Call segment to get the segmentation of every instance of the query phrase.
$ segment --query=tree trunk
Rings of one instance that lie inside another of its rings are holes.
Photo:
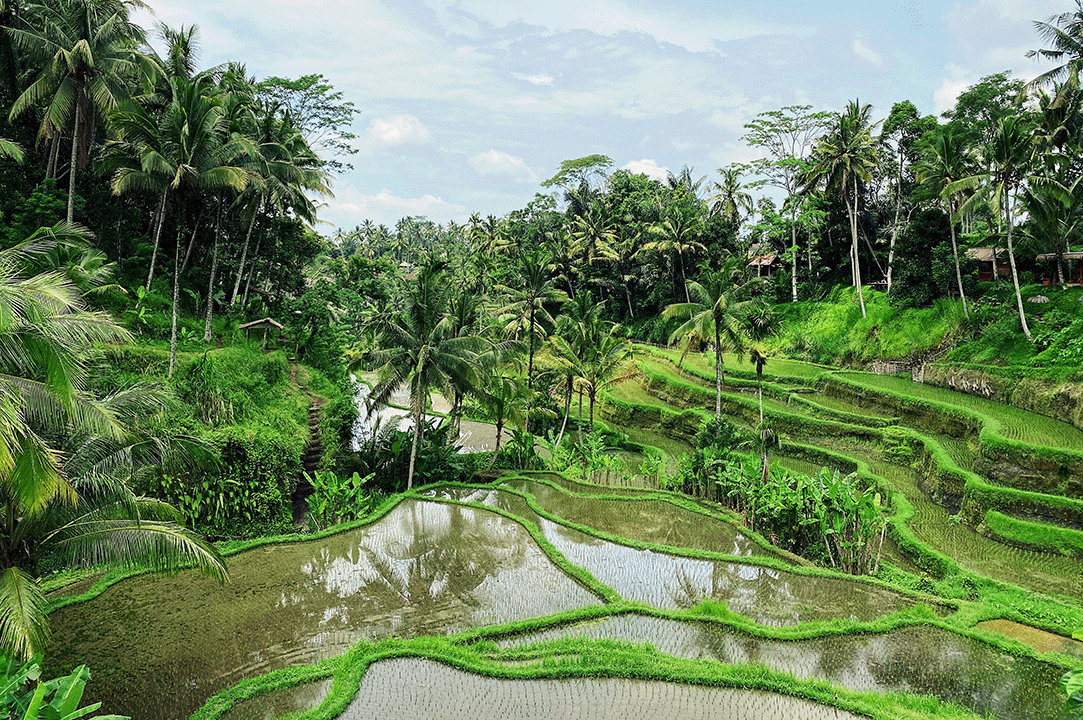
[[[634,320],[634,312],[631,297],[630,291],[626,282],[624,288],[626,299],[627,304],[629,312],[629,320],[632,321]]]
[[[407,491],[412,490],[417,450],[424,416],[422,403],[415,400],[414,405],[414,418],[415,424],[412,442],[408,473],[408,480]],[[420,392],[420,386],[416,389]]]
[[[175,369],[177,348],[178,305],[179,301],[179,279],[181,271],[180,258],[180,247],[183,235],[183,215],[178,221],[177,236],[175,246],[174,269],[171,323],[170,355],[168,373],[168,377],[172,378]]]
[[[572,376],[568,377],[564,417],[556,444],[558,447],[561,443],[564,435],[570,412],[570,406],[573,390]]]
[[[964,311],[964,316],[969,317],[969,312],[961,275],[961,269],[955,230],[955,221],[949,218],[951,234],[951,238],[958,288]]]
[[[852,239],[853,264],[855,285],[858,292],[859,301],[863,318],[867,317],[863,294],[860,268],[857,223],[858,202],[857,193],[857,184],[855,178],[854,183],[854,195],[852,205],[848,196],[847,198],[847,208],[850,213],[850,219]]]
[[[77,89],[75,101],[75,114],[70,165],[69,186],[69,193],[67,207],[66,219],[69,224],[73,222],[75,184],[78,154],[78,139],[82,129],[82,117],[80,97],[81,94]]]
[[[716,424],[721,422],[721,399],[722,377],[723,362],[722,357],[722,350],[720,340],[720,331],[718,318],[715,319],[715,346],[716,394]]]
[[[244,273],[244,269],[250,240],[258,213],[258,206],[249,224],[247,231],[237,272],[230,299],[230,305],[233,306],[237,298]]]
[[[1011,202],[1010,191],[1007,196],[1007,201],[1005,204],[1005,212],[1007,224],[1007,246],[1018,310],[1023,331],[1028,341],[1032,341],[1032,336],[1027,323],[1023,304],[1014,253],[1012,241]],[[996,270],[995,261],[994,263],[994,273]]]
[[[202,209],[199,215],[198,215],[186,248],[185,256],[181,265],[181,271],[186,270],[191,254],[192,249],[194,245],[194,241],[198,233],[199,227],[201,223],[203,215],[203,211]]]
[[[791,206],[791,241],[792,263],[791,286],[792,302],[798,302],[798,284],[797,280],[798,262],[798,252],[796,234],[796,210]]]
[[[160,236],[165,215],[165,206],[169,189],[164,189],[162,194],[158,209],[155,226],[153,246],[145,288],[148,293],[151,288],[151,284],[154,274],[157,255],[160,243]]]
[[[208,344],[211,340],[211,329],[213,313],[214,297],[214,289],[218,259],[221,231],[221,221],[222,203],[220,197],[213,243],[212,260],[206,301],[207,305],[205,320],[204,336],[203,341]]]

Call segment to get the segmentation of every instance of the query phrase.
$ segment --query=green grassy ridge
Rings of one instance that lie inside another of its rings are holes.
[[[511,680],[534,680],[580,678],[623,678],[764,691],[794,696],[879,720],[970,720],[979,717],[968,710],[933,698],[902,693],[875,694],[836,687],[823,680],[798,680],[791,674],[774,671],[758,665],[730,665],[708,660],[686,660],[659,653],[649,646],[611,641],[568,640],[562,643],[560,655],[553,653],[540,662],[509,665],[525,655],[520,651],[500,651],[457,643],[455,638],[426,638],[387,640],[377,643],[361,643],[335,663],[325,663],[316,671],[280,670],[234,686],[216,695],[193,716],[191,720],[218,720],[237,700],[331,676],[335,680],[330,696],[316,709],[284,716],[283,720],[331,720],[346,709],[357,693],[362,675],[373,663],[386,659],[410,657],[432,660],[479,676]]]
[[[909,410],[920,412],[931,410],[951,418],[965,418],[966,424],[981,434],[981,445],[1008,450],[1015,449],[1033,456],[1066,465],[1083,462],[1083,432],[1063,422],[1004,404],[934,386],[925,386],[885,376],[849,371],[831,373],[829,382],[864,390]],[[1004,420],[974,406],[979,400],[981,404],[998,405],[1005,412],[1019,415],[1018,425],[1048,426],[1050,432],[1042,437],[1057,437],[1062,430],[1070,430],[1069,434],[1063,436],[1068,444],[1057,446],[1030,442],[1009,437]],[[969,407],[964,404],[950,405],[947,399],[938,398],[951,393],[962,403],[973,403]],[[957,432],[947,432],[953,435],[962,434]]]
[[[1006,515],[995,510],[989,510],[984,517],[984,529],[991,536],[1001,541],[1045,552],[1052,552],[1083,559],[1083,532],[1050,524],[1028,521]]]
[[[798,405],[807,410],[810,416],[858,425],[867,425],[873,427],[883,427],[897,423],[897,418],[876,418],[823,406],[810,401],[789,389],[766,381],[762,386],[765,398],[772,398],[787,405]],[[688,389],[700,388],[704,391],[703,398],[710,399],[712,406],[716,396],[714,377],[709,378],[699,373],[688,372],[678,367],[668,358],[653,361],[640,358],[639,365],[644,373],[653,379],[670,379]],[[722,389],[723,403],[728,399],[743,401],[748,397],[739,393],[734,393],[725,385]],[[749,389],[757,389],[757,383],[727,383],[735,387],[743,387]],[[776,413],[781,411],[776,405],[771,408]],[[767,414],[769,403],[765,403],[765,414]],[[758,413],[758,400],[756,405]]]
[[[774,384],[785,382],[802,387],[811,387],[826,373],[837,369],[800,360],[776,357],[768,359],[763,371],[763,379]],[[633,343],[636,354],[642,356],[651,356],[665,361],[676,367],[679,363],[682,370],[705,380],[713,385],[715,381],[715,373],[713,353],[688,353],[681,362],[682,352],[675,348],[660,348],[653,346]],[[746,357],[739,361],[736,355],[723,352],[724,377],[727,383],[734,377],[734,386],[755,386],[757,379],[755,368]]]

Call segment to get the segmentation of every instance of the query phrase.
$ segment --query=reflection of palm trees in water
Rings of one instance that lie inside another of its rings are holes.
[[[325,547],[301,568],[306,578],[306,587],[280,601],[281,607],[288,607],[309,625],[309,635],[346,630],[363,636],[412,635],[431,633],[462,625],[484,598],[477,597],[478,588],[488,579],[522,564],[528,549],[526,534],[517,526],[485,513],[450,505],[408,502],[354,543],[336,552]]]
[[[747,616],[755,622],[773,625],[797,624],[800,620],[799,606],[795,601],[790,576],[777,570],[749,565],[720,562],[713,562],[705,583],[689,575],[689,564],[683,563],[678,566],[674,583],[665,583],[664,587],[668,595],[679,608],[687,609],[707,599],[725,602],[730,610]],[[707,561],[690,561],[698,564]]]

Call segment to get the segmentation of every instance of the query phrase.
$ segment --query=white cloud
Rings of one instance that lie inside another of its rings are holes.
[[[415,116],[406,114],[372,119],[363,141],[363,145],[369,148],[382,147],[391,147],[406,144],[420,144],[430,142],[431,134],[428,128]]]
[[[544,73],[529,75],[525,75],[517,73],[512,73],[513,77],[530,83],[537,86],[551,86],[555,80],[551,75]]]
[[[976,82],[976,80],[945,78],[934,93],[935,111],[938,116],[953,108],[959,95]]]
[[[527,165],[523,159],[494,149],[476,154],[468,159],[469,164],[481,175],[498,175],[507,176],[525,182],[536,182],[539,176]]]
[[[869,63],[876,66],[882,65],[883,59],[881,55],[872,48],[867,45],[862,39],[854,38],[852,45],[852,50],[855,55]]]
[[[669,169],[658,165],[654,159],[644,159],[628,162],[622,168],[634,174],[644,174],[649,178],[665,182],[670,174]]]
[[[348,186],[336,194],[336,198],[328,203],[326,212],[321,212],[338,227],[348,227],[369,219],[379,223],[392,224],[402,217],[410,215],[420,215],[436,218],[448,218],[462,215],[467,208],[427,193],[415,198],[400,197],[385,188],[373,195],[365,195],[352,186]]]

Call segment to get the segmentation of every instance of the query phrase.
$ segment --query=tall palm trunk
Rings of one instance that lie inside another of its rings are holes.
[[[79,136],[82,131],[82,113],[81,88],[77,88],[76,93],[74,119],[74,124],[69,174],[69,192],[68,197],[66,219],[69,224],[73,221],[75,182],[78,159]]]
[[[145,288],[149,293],[156,265],[156,260],[160,244],[160,237],[165,215],[165,207],[168,193],[168,189],[163,190],[155,220],[155,226],[153,246]]]
[[[420,398],[420,377],[417,382],[417,387],[412,394],[413,398],[414,414],[414,431],[412,439],[410,460],[409,463],[407,491],[412,490],[417,451],[421,432],[421,428],[424,421],[424,415],[423,402]]]
[[[1022,328],[1028,341],[1032,340],[1032,335],[1026,320],[1019,281],[1012,240],[1011,201],[1010,189],[1007,194],[1007,201],[1005,204],[1005,213],[1007,233],[1006,234],[1008,252],[1014,288],[1017,302],[1017,306]],[[994,273],[996,268],[994,262]]]
[[[796,214],[795,210],[791,208],[791,242],[792,262],[791,285],[792,302],[798,302],[798,284],[797,280],[798,270],[798,251],[796,233]]]
[[[848,194],[846,198],[846,205],[850,216],[850,220],[852,240],[852,256],[853,262],[854,282],[857,289],[861,310],[863,318],[867,316],[866,309],[864,301],[860,267],[857,222],[858,200],[857,193],[858,191],[856,177],[853,182],[854,186],[852,201]]]
[[[560,445],[566,429],[570,412],[570,407],[573,390],[573,378],[570,374],[567,379],[567,390],[565,400],[564,416],[556,444],[556,447]]]
[[[969,311],[962,280],[959,256],[955,230],[955,222],[949,217],[950,229],[950,233],[958,288],[965,316],[969,318]]]
[[[721,342],[721,336],[718,317],[715,320],[715,356],[716,384],[716,424],[721,422],[721,392],[723,381],[723,366]]]
[[[181,271],[180,254],[180,247],[183,235],[183,218],[179,218],[178,223],[174,257],[174,272],[172,302],[171,325],[170,354],[168,373],[167,377],[172,378],[175,369],[177,348],[178,305],[179,301],[179,279]]]
[[[221,231],[221,224],[222,202],[219,197],[218,209],[214,237],[212,255],[212,260],[206,301],[207,305],[206,311],[204,336],[203,341],[208,344],[211,340],[211,329],[213,313],[214,297],[214,291],[220,243]]]
[[[251,219],[247,230],[240,260],[231,294],[230,305],[233,306],[236,301],[244,274],[244,270],[250,241],[258,213],[258,206]]]

